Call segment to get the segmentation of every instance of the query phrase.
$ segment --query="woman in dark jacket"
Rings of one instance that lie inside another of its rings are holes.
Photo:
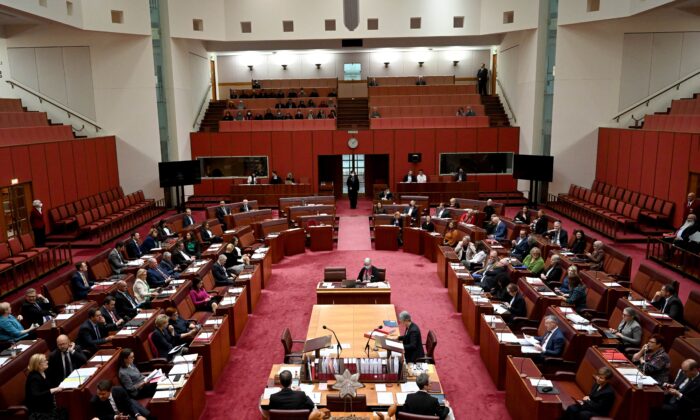
[[[59,411],[56,407],[54,394],[63,390],[59,387],[51,388],[49,381],[46,377],[45,372],[48,367],[48,360],[44,354],[39,353],[31,356],[28,366],[28,373],[25,385],[25,401],[29,414],[29,419],[62,419],[67,418],[64,411]]]
[[[570,246],[570,251],[576,254],[583,254],[586,252],[586,248],[587,244],[584,232],[581,230],[574,230],[574,238]]]

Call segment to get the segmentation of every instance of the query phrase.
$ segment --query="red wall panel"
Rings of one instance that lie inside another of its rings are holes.
[[[515,152],[519,150],[519,129],[512,127],[507,128],[498,128],[498,151],[503,152]]]
[[[42,144],[28,146],[31,172],[30,179],[31,178],[34,197],[43,201],[46,203],[47,208],[52,208],[51,201],[49,183],[49,179],[47,175],[45,146]]]
[[[431,129],[424,130],[416,130],[415,139],[415,145],[414,152],[423,154],[421,163],[412,165],[415,174],[417,174],[418,170],[422,169],[426,175],[431,175],[436,173],[435,133],[435,130]]]
[[[296,178],[297,182],[301,182],[304,177],[306,181],[315,185],[319,184],[314,177],[313,169],[318,163],[314,162],[313,151],[313,139],[311,131],[299,131],[297,132],[292,132],[292,142],[293,146],[291,154],[291,170]],[[280,174],[282,176],[286,176],[286,172],[284,175]]]
[[[31,172],[29,154],[29,148],[26,146],[17,146],[11,148],[12,157],[13,165],[13,178],[17,178],[20,182],[31,181]]]
[[[415,152],[415,130],[396,130],[394,140],[394,155],[393,170],[395,183],[402,180],[404,175],[412,168],[412,164],[408,162],[407,158],[409,153]]]
[[[619,140],[620,132],[616,130],[610,133],[608,145],[608,168],[606,172],[607,174],[607,182],[614,185],[617,185],[617,165],[619,146]]]
[[[477,152],[498,151],[498,129],[482,128],[477,129]]]
[[[12,153],[11,148],[0,148],[0,185],[5,185],[10,184],[10,181],[14,176],[12,157]]]
[[[330,131],[312,131],[313,148],[313,152],[315,156],[322,155],[333,155],[333,133]],[[317,162],[314,162],[316,167]]]
[[[74,164],[78,197],[82,198],[90,195],[90,190],[89,183],[87,179],[90,176],[87,169],[86,163],[87,159],[86,150],[86,142],[73,142]]]
[[[232,141],[232,133],[212,133],[210,140],[210,156],[233,156],[238,155],[237,150],[234,150],[234,144]]]
[[[224,195],[230,193],[230,187],[233,182],[229,179],[216,179],[212,181],[212,193],[215,195]]]
[[[210,133],[191,133],[190,136],[191,152],[192,158],[196,158],[200,156],[211,156],[211,144]]]
[[[89,190],[88,194],[91,195],[97,194],[99,191],[98,170],[98,161],[95,142],[89,141],[85,141],[85,150],[86,164],[88,175],[88,182]]]
[[[194,193],[197,195],[212,195],[213,193],[213,180],[209,179],[203,179],[201,184],[195,185],[194,186]]]
[[[700,173],[700,134],[696,134],[692,136],[692,141],[690,157],[689,171],[697,173]]]
[[[641,182],[643,162],[644,133],[640,130],[632,132],[631,141],[631,146],[629,156],[628,182],[627,188],[634,191],[640,191],[641,187]]]
[[[517,180],[512,177],[512,175],[496,175],[496,190],[501,191],[513,191],[517,190]]]
[[[470,176],[471,179],[476,179],[479,183],[479,191],[496,191],[496,175],[477,175],[475,176]]]
[[[629,168],[629,158],[631,146],[631,130],[625,130],[620,135],[620,144],[618,152],[619,159],[617,159],[617,185],[624,188],[628,188]]]
[[[252,138],[251,145],[251,149],[250,153],[254,156],[270,156],[272,151],[271,148],[271,134],[275,133],[266,133],[262,132],[260,133],[253,133]]]
[[[76,179],[75,164],[75,160],[73,148],[73,142],[67,142],[59,142],[61,170],[62,174],[65,202],[71,202],[79,199]]]
[[[47,143],[45,146],[46,155],[49,157],[46,161],[47,178],[50,180],[50,200],[52,204],[52,207],[62,204],[66,202],[64,186],[64,181],[62,174],[59,143]],[[37,175],[32,173],[33,178]],[[51,208],[45,204],[46,208]]]
[[[119,186],[120,182],[119,183],[118,165],[116,147],[116,138],[113,136],[108,137],[106,150],[107,154],[104,159],[107,164],[109,172],[109,189],[114,188]]]
[[[227,133],[231,136],[227,139],[231,143],[230,150],[232,156],[245,156],[250,155],[251,151],[252,133],[249,132],[245,133],[233,132],[231,133]]]
[[[674,133],[669,133],[661,132],[659,135],[659,152],[657,152],[656,166],[654,186],[654,194],[657,198],[668,199],[669,186],[670,182],[671,170],[673,155],[674,154],[667,152],[673,149]]]
[[[454,151],[457,152],[476,152],[478,147],[477,144],[477,130],[458,130],[456,134],[455,148]]]
[[[673,153],[668,195],[667,199],[674,202],[677,206],[685,201],[688,193],[687,189],[688,171],[690,160],[691,147],[692,139],[692,135],[687,133],[676,133],[673,142]],[[682,214],[677,210],[674,215],[677,217],[675,226],[679,225]]]
[[[600,181],[607,182],[607,153],[609,129],[605,128],[599,128],[598,137],[597,151],[596,168],[596,174],[595,178]]]
[[[292,132],[273,132],[271,138],[272,145],[271,152],[270,170],[274,169],[278,171],[278,174],[284,177],[287,172],[293,171],[292,160],[292,148],[293,150],[292,136]]]
[[[643,161],[642,165],[643,169],[641,179],[640,192],[647,194],[654,194],[654,184],[656,168],[656,158],[658,146],[658,132],[649,131],[644,133],[644,142]]]
[[[104,160],[107,155],[107,145],[106,139],[100,139],[95,141],[96,147],[98,175],[98,191],[105,191],[109,189],[109,170],[108,166]]]
[[[395,130],[376,130],[372,132],[373,136],[373,144],[374,148],[373,153],[376,154],[392,154],[393,150]]]

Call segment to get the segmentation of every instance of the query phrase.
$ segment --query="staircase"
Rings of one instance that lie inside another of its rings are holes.
[[[337,129],[344,129],[353,130],[362,129],[369,129],[369,115],[368,98],[339,99],[338,100],[338,108]]]
[[[218,132],[219,122],[223,115],[224,111],[226,107],[226,100],[219,100],[217,101],[210,101],[209,105],[203,118],[200,125],[199,132]]]
[[[498,95],[486,95],[481,97],[482,103],[484,106],[485,114],[489,117],[490,127],[510,127],[510,124],[508,116],[505,111]]]

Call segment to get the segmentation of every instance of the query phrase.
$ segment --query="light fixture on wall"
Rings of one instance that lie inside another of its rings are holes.
[[[391,62],[385,62],[383,63],[385,68],[388,68],[390,63]]]
[[[283,64],[281,65],[284,71],[285,70],[286,72],[287,68],[287,64]]]
[[[15,185],[19,183],[19,180],[16,178],[14,178],[10,180],[11,185]]]
[[[250,71],[252,72],[254,67],[253,65],[249,65],[247,66],[249,70]]]
[[[319,63],[317,63],[315,64],[316,68],[320,70],[321,66],[321,64]]]
[[[460,60],[453,60],[453,67],[456,67],[458,65],[459,61]]]
[[[423,67],[424,62],[423,61],[419,61],[419,63],[418,61],[419,67]]]

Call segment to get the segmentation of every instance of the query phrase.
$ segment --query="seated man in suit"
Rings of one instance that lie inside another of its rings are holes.
[[[152,249],[161,247],[158,239],[159,234],[157,229],[150,229],[147,236],[141,244],[140,249],[142,254],[149,254]]]
[[[276,171],[272,171],[272,174],[269,183],[272,184],[281,184],[283,183],[281,177],[280,178]],[[292,100],[288,101],[291,102],[291,101]]]
[[[698,362],[692,359],[687,359],[682,362],[681,367],[673,383],[665,383],[662,385],[665,391],[664,403],[660,408],[652,412],[651,418],[655,420],[665,420],[688,419],[696,418],[697,414],[695,411],[700,409],[700,384],[699,367]]]
[[[102,315],[105,320],[105,329],[108,331],[115,331],[121,328],[125,321],[120,317],[118,315],[116,311],[116,300],[114,296],[109,295],[106,296],[102,306],[100,307],[100,311]]]
[[[456,174],[455,175],[455,182],[463,182],[467,180],[467,174],[465,173],[463,168],[459,168]]]
[[[124,270],[128,267],[127,263],[124,258],[122,252],[124,251],[125,245],[123,241],[118,241],[115,246],[108,255],[108,261],[113,272],[118,275]]]
[[[142,254],[140,243],[139,244],[140,238],[140,232],[132,232],[129,240],[126,244],[126,249],[127,257],[131,259],[136,259],[141,257],[143,253]]]
[[[390,407],[387,413],[390,419],[399,412],[406,413],[429,416],[437,416],[440,420],[449,419],[454,419],[454,415],[450,407],[450,402],[444,399],[444,407],[440,405],[439,401],[434,397],[430,395],[426,389],[429,384],[429,376],[425,373],[420,373],[416,379],[416,385],[420,388],[418,392],[408,394],[404,404],[400,407],[395,404]]]
[[[563,273],[563,269],[561,266],[561,259],[558,254],[554,254],[550,259],[550,263],[549,267],[546,267],[540,277],[548,286],[552,282],[560,282]]]
[[[77,345],[71,341],[67,335],[61,334],[56,339],[57,348],[49,354],[48,358],[49,366],[46,372],[46,376],[52,387],[57,387],[65,378],[69,376],[72,371],[81,367],[87,362],[87,358]]]
[[[210,229],[209,222],[205,221],[202,225],[200,229],[200,235],[203,242],[216,243],[222,243],[224,238],[215,235]]]
[[[675,288],[670,283],[662,286],[661,290],[656,292],[652,300],[652,305],[675,320],[682,324],[684,321],[684,309],[681,301],[676,294]]]
[[[403,178],[402,182],[407,183],[411,183],[416,182],[416,179],[414,175],[412,170],[409,170],[408,172]]]
[[[589,269],[596,271],[602,271],[603,269],[605,257],[605,253],[603,249],[603,245],[604,245],[602,241],[595,241],[593,244],[593,252],[586,253],[585,255],[592,263]]]
[[[515,258],[520,261],[523,261],[525,257],[529,254],[530,250],[530,246],[527,233],[527,230],[521,228],[518,239],[511,241],[512,245],[510,256]]]
[[[495,213],[492,217],[492,223],[494,227],[493,230],[492,238],[498,241],[502,241],[507,239],[507,229],[506,225]]]
[[[252,210],[247,199],[243,199],[240,208],[239,207],[240,212],[248,212]]]
[[[227,259],[226,255],[221,254],[218,258],[216,263],[212,265],[212,273],[214,277],[216,286],[227,286],[235,284],[235,277],[227,271],[226,266]]]
[[[195,223],[194,219],[192,215],[192,211],[189,207],[185,209],[185,213],[183,216],[183,220],[182,224],[183,228],[185,228],[194,224]]]
[[[225,226],[225,217],[226,215],[230,215],[231,213],[230,209],[226,206],[225,201],[221,200],[223,201],[220,201],[219,205],[216,209],[215,214],[215,216],[219,222],[220,223]]]
[[[546,236],[550,238],[552,244],[558,246],[563,247],[567,247],[569,243],[568,238],[568,234],[566,230],[562,229],[561,222],[557,221],[553,225],[553,229],[547,232]]]
[[[172,262],[182,270],[183,270],[193,262],[195,261],[195,258],[187,254],[185,250],[185,243],[182,241],[178,241],[173,251],[172,256]]]
[[[697,216],[691,213],[687,215],[684,223],[675,233],[664,236],[663,241],[682,249],[688,249],[690,244],[690,237],[694,234],[698,232],[700,228],[700,224],[697,223]],[[667,252],[667,259],[671,259],[672,254],[670,247]]]
[[[134,318],[138,314],[139,303],[137,303],[135,298],[129,293],[127,284],[124,280],[117,281],[117,290],[115,293],[115,307],[117,316],[123,319],[129,320]]]
[[[543,362],[545,357],[560,357],[562,354],[564,349],[565,341],[564,335],[558,327],[558,321],[556,317],[551,315],[545,317],[544,324],[547,332],[542,336],[533,337],[540,343],[534,346],[536,350],[542,352],[534,359],[538,362]]]
[[[128,396],[128,392],[121,387],[113,385],[111,380],[105,379],[97,383],[96,395],[92,397],[91,402],[92,409],[96,416],[91,420],[112,420],[116,419],[141,420],[146,420],[150,412]]]
[[[169,276],[173,278],[179,278],[180,274],[179,272],[180,268],[179,266],[174,264],[172,260],[172,254],[167,251],[162,254],[161,262],[158,265],[161,271],[162,271]]]
[[[436,209],[435,216],[437,218],[449,218],[450,216],[450,210],[445,207],[444,203],[441,202]]]
[[[449,201],[449,208],[460,208],[460,205],[456,198],[452,197]]]
[[[158,266],[158,261],[154,258],[149,258],[147,265],[147,280],[148,284],[151,288],[155,288],[167,286],[171,282],[173,278],[169,276]]]
[[[537,217],[530,226],[534,234],[544,235],[547,231],[548,226],[547,221],[544,210],[540,209],[537,213]]]
[[[413,324],[410,314],[406,311],[404,311],[399,314],[399,323],[405,327],[405,331],[403,335],[399,336],[399,341],[403,342],[406,362],[411,363],[416,363],[421,358],[426,356],[423,349],[421,334],[419,327],[414,322]]]
[[[404,209],[404,214],[408,214],[412,220],[416,220],[418,217],[418,209],[417,209],[415,200],[411,200],[408,207]]]
[[[568,406],[562,418],[565,420],[572,420],[589,419],[593,417],[604,417],[608,415],[614,404],[615,398],[615,393],[608,381],[614,376],[612,370],[607,367],[601,367],[594,376],[595,382],[588,396],[584,396],[581,400],[576,400],[575,403]]]
[[[95,353],[100,345],[112,341],[112,337],[109,335],[105,325],[105,320],[100,311],[96,308],[92,308],[88,310],[88,319],[80,326],[76,342],[82,349],[91,355]]]
[[[20,311],[25,325],[30,325],[34,324],[41,325],[51,319],[55,314],[52,310],[51,304],[45,297],[40,294],[38,294],[34,288],[28,288],[25,293],[25,300],[22,304]]]
[[[507,318],[507,321],[511,320],[514,317],[527,317],[527,310],[525,301],[516,284],[510,283],[506,288],[507,291],[511,298],[509,302],[504,302],[508,309],[509,315]]]
[[[365,258],[363,266],[359,272],[358,277],[357,275],[357,280],[367,283],[372,282],[377,282],[381,281],[379,278],[379,272],[377,268],[371,264],[371,258]]]
[[[310,412],[315,411],[315,406],[312,400],[303,391],[291,389],[293,379],[292,374],[289,370],[283,370],[279,375],[280,384],[282,388],[280,391],[271,395],[269,401],[269,409],[276,410],[299,410],[306,409]],[[270,414],[264,411],[263,413],[266,417]]]
[[[71,290],[73,294],[73,300],[82,300],[86,299],[91,289],[91,286],[95,283],[89,278],[88,267],[87,262],[81,262],[76,264],[76,269],[78,270],[74,274],[71,279]]]
[[[388,201],[394,200],[393,199],[393,195],[390,189],[390,188],[387,187],[384,191],[381,192],[379,196],[379,200]]]

